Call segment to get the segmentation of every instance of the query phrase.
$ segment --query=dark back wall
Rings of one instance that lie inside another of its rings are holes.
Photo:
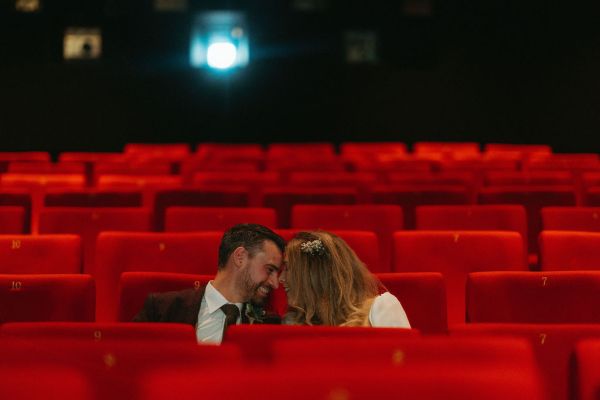
[[[188,49],[190,26],[193,13],[216,7],[211,2],[191,1],[188,13],[158,14],[152,11],[152,1],[95,1],[50,0],[38,14],[17,14],[7,0],[0,11],[0,149],[5,150],[119,150],[125,142],[184,142],[215,141],[398,140],[410,143],[421,140],[440,140],[553,144],[557,151],[599,152],[600,124],[600,32],[597,27],[598,5],[548,4],[548,1],[448,0],[435,2],[432,17],[404,15],[402,1],[320,1],[329,7],[313,13],[294,12],[289,1],[264,0],[219,2],[248,12],[252,59],[248,68],[226,78],[212,76],[188,66]],[[66,26],[101,26],[103,33],[103,58],[97,62],[66,63],[62,59],[62,36]],[[349,65],[344,62],[343,31],[373,29],[379,37],[380,62],[374,65]]]

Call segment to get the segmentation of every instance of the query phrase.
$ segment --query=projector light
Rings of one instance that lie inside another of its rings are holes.
[[[236,60],[237,54],[237,50],[235,46],[231,43],[227,42],[217,42],[209,45],[207,52],[207,62],[210,67],[218,69],[225,69],[229,68],[233,66]]]
[[[202,68],[209,68],[222,71],[245,67],[249,60],[249,43],[245,16],[242,12],[228,11],[210,11],[196,15],[194,19],[191,33],[190,62],[193,67]]]

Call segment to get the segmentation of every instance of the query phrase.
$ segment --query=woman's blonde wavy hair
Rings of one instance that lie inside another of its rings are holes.
[[[379,293],[380,284],[344,240],[334,234],[323,231],[299,232],[286,246],[287,263],[286,282],[288,289],[288,311],[284,319],[286,323],[305,325],[359,326],[369,325],[368,314],[373,300]],[[326,250],[320,254],[302,251],[301,244],[319,239]]]

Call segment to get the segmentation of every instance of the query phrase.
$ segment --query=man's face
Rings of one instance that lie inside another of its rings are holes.
[[[263,241],[262,250],[257,251],[253,257],[249,257],[245,266],[241,273],[240,286],[239,288],[242,292],[245,298],[256,304],[264,304],[272,289],[276,289],[278,286],[279,273],[282,262],[282,254],[278,247],[270,240]]]

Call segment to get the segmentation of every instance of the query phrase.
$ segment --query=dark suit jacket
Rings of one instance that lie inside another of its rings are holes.
[[[187,289],[162,293],[153,293],[149,294],[141,311],[133,319],[134,322],[160,322],[183,323],[190,324],[196,327],[199,311],[206,287],[205,285],[197,289]],[[280,324],[281,318],[276,314],[268,313],[262,318],[262,322],[256,321],[253,323]],[[246,305],[244,304],[242,315],[242,323],[248,323],[248,319],[244,312]]]

